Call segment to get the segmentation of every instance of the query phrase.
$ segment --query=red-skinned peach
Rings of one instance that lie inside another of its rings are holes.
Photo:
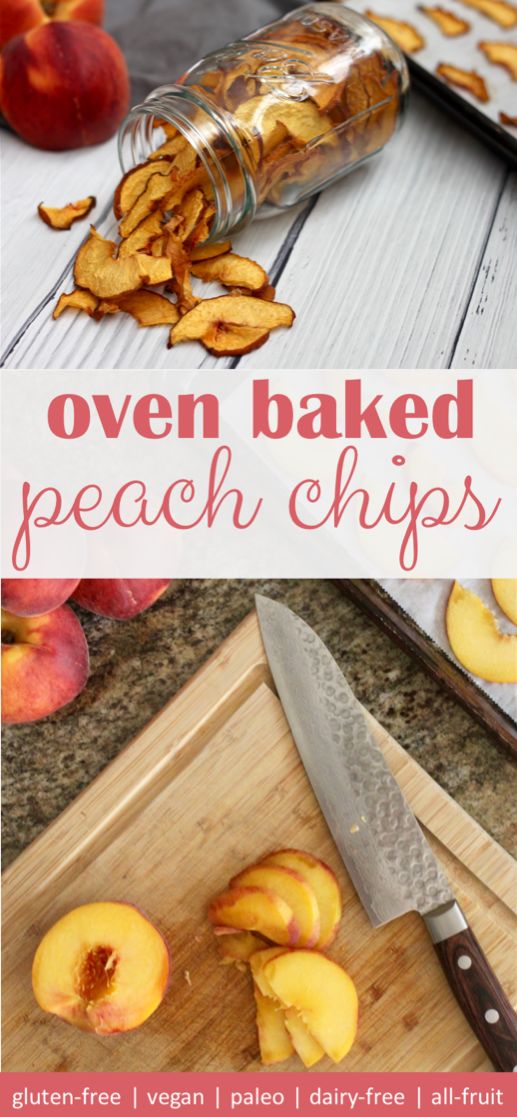
[[[29,618],[21,618],[2,609],[2,722],[13,724],[31,722],[48,716],[73,700],[84,688],[88,675],[88,648],[80,622],[68,605],[62,605],[51,613]]]
[[[104,0],[1,0],[0,13],[0,47],[16,35],[22,34],[51,20],[80,20],[91,23],[101,25],[104,17]]]
[[[28,143],[47,150],[64,150],[87,146],[105,141],[112,136],[126,114],[129,106],[129,78],[123,54],[113,39],[101,28],[89,23],[53,20],[12,39],[4,46],[0,59],[0,108],[9,125]]]
[[[120,620],[133,618],[152,605],[171,583],[170,580],[160,579],[82,579],[73,595],[73,599],[84,608],[103,616]]]
[[[36,616],[51,612],[68,600],[79,583],[79,579],[8,579],[2,579],[1,587],[2,606],[8,611],[21,617]]]

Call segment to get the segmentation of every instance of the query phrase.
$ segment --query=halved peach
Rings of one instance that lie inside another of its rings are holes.
[[[254,983],[254,994],[256,1005],[256,1020],[260,1051],[261,1061],[264,1065],[270,1065],[285,1061],[294,1053],[294,1046],[285,1022],[282,1008],[277,1001],[263,995],[258,987]]]
[[[320,920],[319,936],[316,945],[319,950],[330,944],[334,938],[342,915],[342,906],[340,889],[336,876],[326,863],[309,853],[294,849],[283,849],[272,853],[262,860],[261,864],[282,866],[296,871],[312,889],[318,905]]]
[[[266,963],[264,967],[264,975],[275,996],[285,1007],[296,1009],[307,1028],[329,1057],[336,1063],[340,1062],[352,1047],[357,1031],[358,1001],[355,986],[348,974],[338,965],[320,953],[303,949],[280,954]]]
[[[312,947],[318,941],[320,930],[320,922],[319,909],[314,892],[298,872],[284,866],[257,864],[245,869],[230,881],[230,888],[251,886],[260,888],[278,895],[288,904],[299,927],[298,945]]]
[[[297,1010],[293,1008],[286,1008],[284,1012],[284,1023],[292,1042],[294,1049],[306,1068],[313,1067],[324,1055],[324,1050],[318,1042],[309,1031]]]
[[[81,1029],[103,1035],[132,1030],[142,1024],[159,1006],[167,989],[169,977],[169,951],[163,936],[143,914],[131,904],[116,902],[97,902],[86,904],[72,910],[57,921],[44,936],[35,954],[32,971],[33,992],[39,1005],[44,1011],[52,1013]]]
[[[500,608],[512,622],[517,625],[517,579],[507,578],[503,579],[492,579],[492,589],[496,600]]]
[[[261,888],[248,886],[244,887],[232,888],[215,898],[209,906],[209,920],[219,929],[226,928],[255,931],[270,940],[285,946],[295,945],[299,938],[299,928],[291,908],[282,898],[273,892],[269,892]]]
[[[446,630],[453,653],[466,670],[487,681],[499,683],[517,683],[517,634],[508,635],[500,630],[493,614],[485,605],[477,594],[455,582],[447,604],[446,615]]]

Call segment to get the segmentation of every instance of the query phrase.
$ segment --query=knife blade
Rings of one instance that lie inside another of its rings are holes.
[[[365,712],[328,649],[314,631],[286,606],[257,594],[256,605],[262,638],[275,685],[304,768],[344,863],[374,928],[413,910],[424,919],[449,984],[480,1042],[498,1070],[517,1070],[517,1022],[513,1008],[492,971],[459,906],[450,885],[386,761],[368,723]]]

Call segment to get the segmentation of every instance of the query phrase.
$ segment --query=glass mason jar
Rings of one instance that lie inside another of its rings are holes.
[[[194,150],[209,187],[215,209],[208,240],[222,239],[257,216],[280,212],[321,190],[382,149],[401,121],[409,87],[408,69],[402,53],[381,28],[335,0],[308,4],[203,59],[186,72],[177,83],[158,88],[130,113],[119,134],[119,156],[124,172],[147,158],[178,132]]]

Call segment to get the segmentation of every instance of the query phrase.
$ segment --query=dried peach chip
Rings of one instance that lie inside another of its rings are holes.
[[[262,267],[253,260],[231,253],[226,254],[192,264],[192,275],[206,282],[218,281],[225,286],[234,286],[243,287],[253,291],[258,291],[266,286],[268,282],[268,276]]]
[[[52,315],[53,319],[58,319],[66,308],[68,308],[86,312],[91,317],[93,317],[98,305],[98,301],[97,297],[87,290],[76,288],[70,293],[62,293],[60,296]]]
[[[480,49],[492,64],[499,65],[505,68],[511,76],[512,80],[517,81],[517,44],[506,42],[482,41],[478,45]]]
[[[196,247],[190,252],[190,257],[192,261],[196,261],[208,259],[224,254],[231,251],[232,245],[231,241],[221,241],[223,242],[210,243]]]
[[[92,225],[89,238],[80,248],[75,261],[74,270],[74,278],[77,285],[90,291],[99,298],[112,299],[123,293],[136,290],[145,284],[167,282],[172,273],[170,261],[162,258],[155,258],[139,253],[123,258],[115,258],[116,245],[111,241],[104,239]]]
[[[180,342],[202,338],[213,325],[235,325],[259,327],[268,330],[283,326],[288,328],[292,325],[295,316],[292,308],[285,304],[263,301],[252,296],[238,296],[227,295],[201,301],[197,306],[182,317],[180,321],[171,331],[170,344],[174,345]]]
[[[52,228],[58,230],[69,230],[74,222],[84,219],[91,211],[96,204],[96,198],[92,195],[76,202],[68,204],[62,207],[51,207],[44,204],[40,203],[37,211],[41,219]]]
[[[163,295],[146,290],[138,290],[118,297],[116,301],[116,308],[131,315],[138,321],[139,325],[144,327],[159,326],[172,326],[179,320],[179,312],[175,304]]]
[[[178,133],[169,139],[151,153],[148,157],[149,161],[154,161],[165,157],[173,160],[179,153],[185,150],[185,148],[190,147],[185,137],[182,134]]]
[[[188,239],[194,230],[203,213],[206,206],[206,200],[203,191],[199,188],[189,192],[182,200],[178,211],[181,218],[181,238],[183,242]]]
[[[129,236],[121,241],[118,252],[119,259],[131,255],[138,251],[146,251],[156,239],[160,239],[160,235],[163,225],[163,216],[158,210],[145,218],[140,222]]]
[[[124,215],[119,226],[120,237],[127,238],[147,216],[158,208],[164,208],[160,205],[170,191],[175,171],[171,171],[167,174],[159,173],[153,174],[148,180],[145,188],[136,200],[129,212]]]
[[[443,63],[436,66],[436,73],[444,79],[449,84],[466,90],[481,102],[485,103],[489,101],[490,97],[483,77],[473,70],[467,71],[449,64]]]
[[[503,111],[499,112],[499,121],[504,125],[515,127],[517,128],[517,116],[512,116]]]
[[[131,210],[139,196],[143,193],[151,176],[158,174],[166,175],[171,171],[172,161],[164,160],[157,163],[146,162],[138,165],[125,174],[117,187],[114,198],[114,214],[118,221]]]
[[[454,12],[439,6],[434,6],[430,7],[423,5],[419,5],[418,10],[423,14],[432,20],[445,37],[456,37],[464,34],[470,30],[470,23],[460,17]]]
[[[517,25],[517,6],[507,0],[459,0],[466,6],[475,9],[500,26],[507,29]]]
[[[192,256],[192,252],[195,251],[196,245],[203,244],[209,236],[213,217],[215,213],[215,206],[210,202],[203,211],[200,219],[187,239],[188,243],[189,254]]]
[[[268,340],[270,335],[268,330],[260,327],[237,325],[229,325],[222,323],[211,326],[200,340],[208,351],[217,356],[240,356],[258,348]]]
[[[196,306],[199,300],[193,295],[190,277],[190,261],[181,238],[173,231],[174,225],[174,219],[165,226],[166,234],[165,252],[171,264],[172,270],[172,278],[170,286],[178,298],[178,307],[181,314],[185,314]]]
[[[364,14],[369,19],[381,27],[397,44],[406,54],[413,54],[422,49],[425,45],[425,41],[418,31],[411,23],[384,16],[378,15],[371,10],[367,10]]]

